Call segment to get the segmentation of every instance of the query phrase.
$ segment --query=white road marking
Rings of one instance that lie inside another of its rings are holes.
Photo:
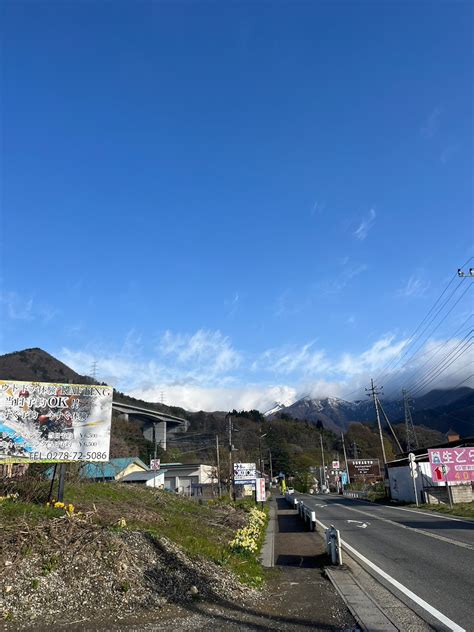
[[[397,507],[386,505],[390,509],[405,511],[437,518],[440,518],[453,521],[461,522],[474,525],[474,521],[471,521],[467,519],[463,519],[449,516],[442,515],[438,513],[434,512],[427,512],[415,509],[406,508],[402,507]]]
[[[399,582],[363,555],[341,538],[341,542],[344,547],[351,552],[373,570],[405,595],[415,603],[426,611],[454,632],[466,632],[466,630],[457,624]],[[321,521],[316,520],[316,523],[320,525],[323,529],[328,529]]]
[[[371,517],[373,519],[379,520],[400,528],[408,530],[457,546],[462,548],[466,548],[470,550],[474,550],[474,546],[470,544],[459,541],[453,540],[444,536],[410,526],[404,525],[384,517],[375,515],[374,513],[370,513],[344,505],[339,505],[350,511]]]
[[[352,520],[348,519],[350,520],[345,520],[349,523],[356,523],[356,526],[360,528],[367,528],[367,526],[370,526],[370,523],[357,520]]]

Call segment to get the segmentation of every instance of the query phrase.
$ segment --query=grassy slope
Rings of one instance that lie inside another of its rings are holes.
[[[434,505],[426,504],[420,504],[419,508],[423,510],[428,510],[445,514],[456,516],[464,517],[474,519],[474,502],[469,503],[462,503],[454,504],[452,508],[448,505],[442,504],[432,504]],[[412,507],[416,507],[416,505],[409,505]]]
[[[263,582],[263,571],[258,561],[253,557],[243,557],[231,551],[228,545],[236,530],[246,522],[245,510],[252,506],[248,503],[231,504],[225,501],[202,504],[170,493],[124,484],[90,483],[66,484],[65,501],[74,505],[78,511],[91,512],[93,521],[105,527],[116,528],[121,518],[125,519],[127,529],[148,532],[158,537],[164,536],[179,545],[190,556],[202,556],[218,564],[232,569],[242,582],[256,587]],[[52,509],[36,503],[3,501],[0,505],[0,528],[13,528],[23,522],[31,526],[45,520],[62,515],[64,511]]]

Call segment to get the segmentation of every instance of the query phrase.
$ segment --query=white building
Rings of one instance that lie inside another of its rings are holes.
[[[215,466],[200,464],[165,463],[161,465],[165,470],[165,489],[178,493],[188,495],[192,494],[193,487],[201,485],[217,484],[216,471]]]
[[[164,489],[165,485],[165,477],[166,471],[164,470],[153,471],[152,469],[148,471],[138,472],[133,472],[127,475],[121,479],[121,483],[126,483],[145,484],[146,486],[153,487],[157,489]]]

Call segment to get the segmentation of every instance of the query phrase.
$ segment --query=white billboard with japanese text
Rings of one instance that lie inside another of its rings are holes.
[[[65,461],[109,461],[109,455],[113,388],[108,386],[88,385],[58,384],[38,382],[0,381],[0,462]]]

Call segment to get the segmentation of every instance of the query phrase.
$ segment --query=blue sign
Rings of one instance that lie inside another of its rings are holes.
[[[345,485],[348,483],[348,476],[346,471],[342,471],[341,473],[340,471],[341,481],[344,486]]]

